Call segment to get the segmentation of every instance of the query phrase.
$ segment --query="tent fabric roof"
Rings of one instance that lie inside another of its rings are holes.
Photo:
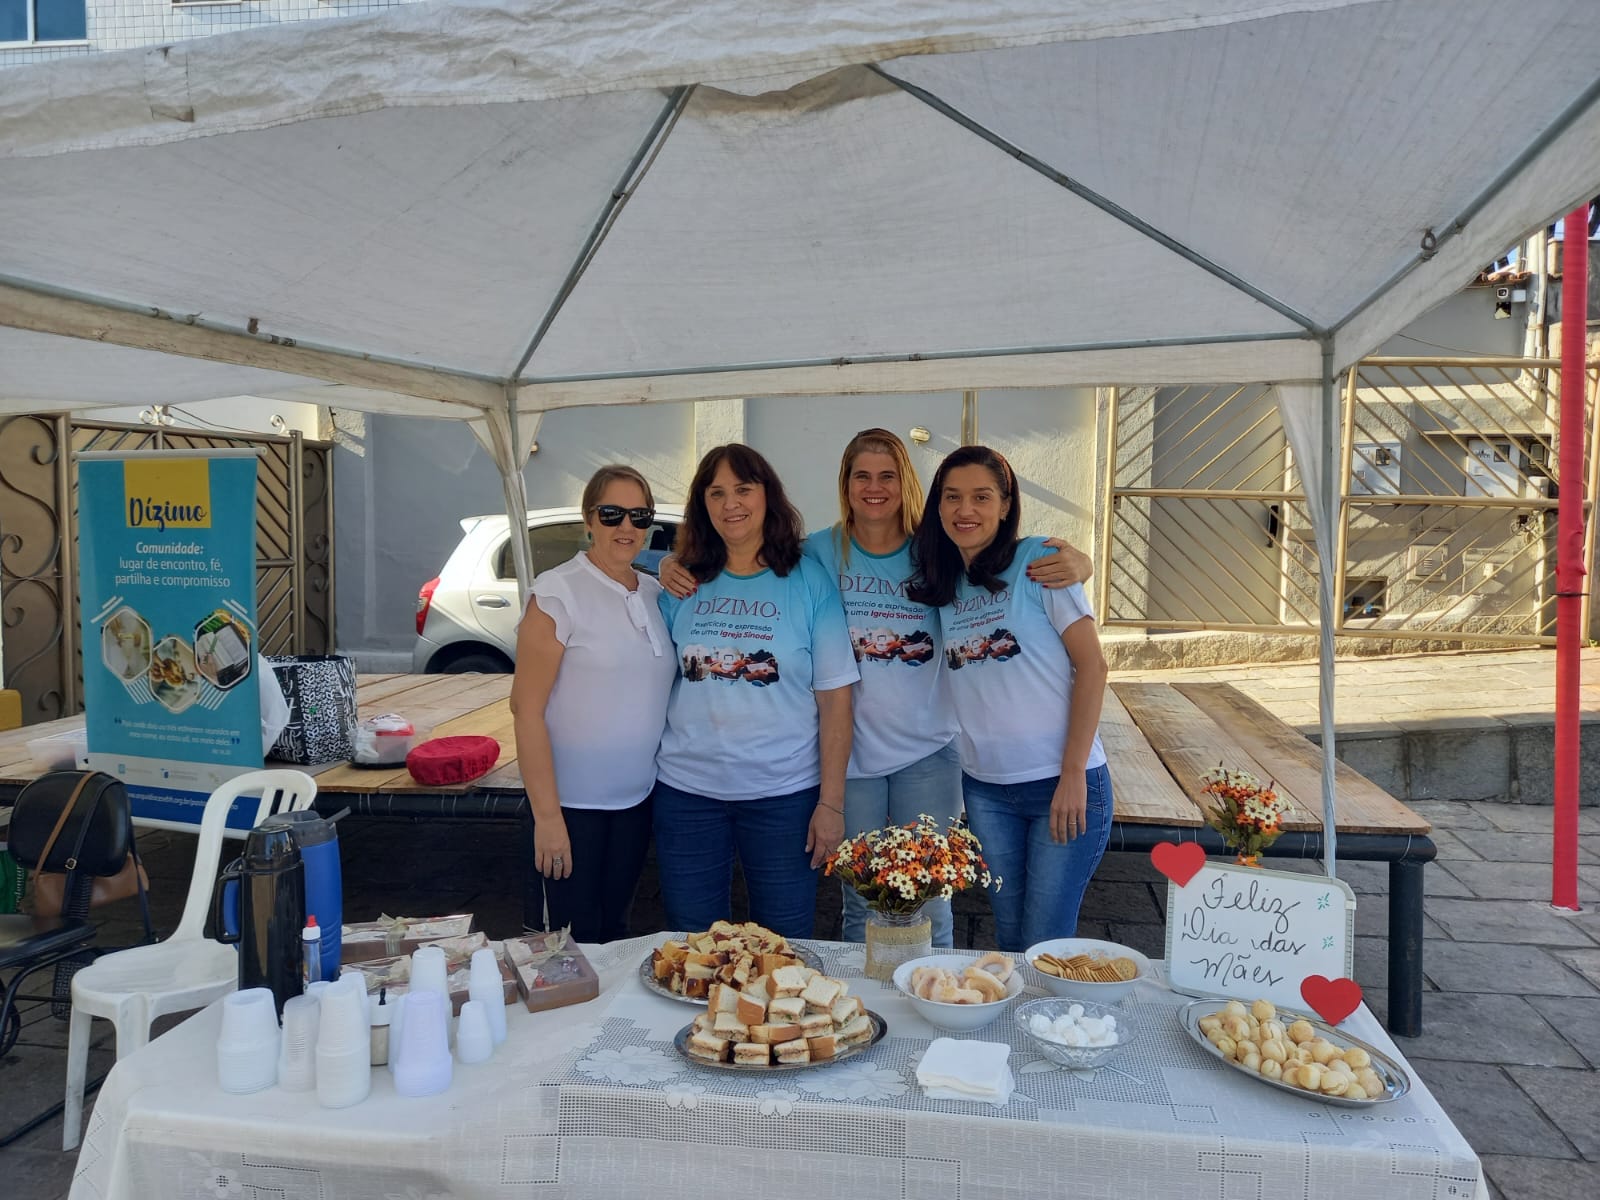
[[[1325,344],[1343,367],[1471,279],[1495,254],[1555,212],[1600,192],[1600,23],[1584,0],[1304,0],[1298,4],[1228,0],[900,0],[802,5],[772,1],[431,0],[368,17],[314,22],[9,70],[0,109],[0,225],[28,234],[0,244],[0,412],[253,393],[436,416],[567,405],[735,396],[1091,383],[1318,380]]]

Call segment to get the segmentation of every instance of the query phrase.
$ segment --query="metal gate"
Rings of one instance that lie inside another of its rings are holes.
[[[157,429],[80,421],[57,415],[23,415],[0,420],[0,651],[3,655],[5,686],[22,693],[25,724],[49,720],[81,711],[82,681],[76,582],[76,451],[155,448]],[[258,623],[262,653],[325,653],[334,646],[333,607],[331,445],[305,441],[297,431],[286,437],[216,435],[165,428],[158,433],[166,449],[242,447],[259,451],[256,525]]]
[[[1555,359],[1366,359],[1345,378],[1336,625],[1338,635],[1455,643],[1553,645],[1559,363]],[[1264,387],[1119,388],[1111,405],[1100,602],[1107,624],[1157,629],[1227,629],[1272,632],[1310,632],[1318,626],[1316,561],[1304,493],[1275,403]],[[1600,457],[1595,451],[1596,373],[1589,374],[1585,437],[1587,496],[1595,495]],[[1590,520],[1585,563],[1594,560],[1595,530]]]

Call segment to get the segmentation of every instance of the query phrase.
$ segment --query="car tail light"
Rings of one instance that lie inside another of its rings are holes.
[[[434,593],[440,582],[440,577],[434,577],[423,585],[419,590],[416,608],[416,630],[419,635],[423,632],[429,610]]]

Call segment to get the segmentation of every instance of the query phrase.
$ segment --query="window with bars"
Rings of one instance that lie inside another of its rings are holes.
[[[38,44],[86,40],[86,0],[0,0],[0,44]]]

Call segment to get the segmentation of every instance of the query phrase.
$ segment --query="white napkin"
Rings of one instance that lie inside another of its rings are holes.
[[[1010,1048],[1007,1044],[939,1038],[931,1043],[917,1066],[916,1076],[927,1097],[934,1099],[977,1101],[1003,1106],[1009,1102],[1015,1083],[1008,1061]]]

